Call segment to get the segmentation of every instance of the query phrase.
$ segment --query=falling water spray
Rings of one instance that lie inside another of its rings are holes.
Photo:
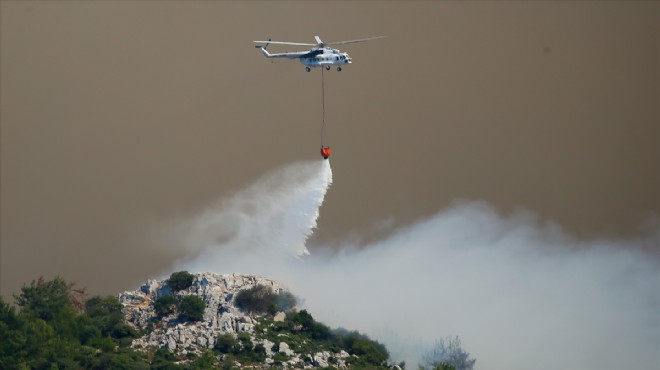
[[[325,196],[332,182],[332,172],[329,160],[292,164],[268,174],[251,186],[228,199],[219,201],[200,216],[185,225],[183,243],[197,258],[178,262],[179,267],[194,271],[257,273],[264,274],[263,267],[290,260],[298,260],[309,253],[306,247],[306,241],[317,226],[319,211]]]

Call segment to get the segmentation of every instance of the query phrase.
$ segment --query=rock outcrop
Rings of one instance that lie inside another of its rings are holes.
[[[128,322],[138,329],[149,333],[133,342],[133,347],[137,349],[156,346],[166,348],[177,353],[193,349],[197,352],[204,348],[213,348],[215,339],[219,334],[226,333],[252,332],[256,321],[249,315],[241,311],[234,303],[234,297],[239,291],[261,285],[271,287],[276,294],[285,288],[274,280],[253,275],[227,274],[223,275],[208,273],[194,275],[193,283],[189,288],[175,293],[177,296],[196,295],[202,299],[206,305],[202,322],[181,322],[173,315],[160,319],[156,315],[153,304],[161,295],[172,294],[171,289],[162,281],[151,279],[141,286],[139,290],[123,292],[119,295],[119,299],[124,307],[124,313]]]
[[[253,275],[200,273],[195,275],[192,284],[189,288],[173,293],[164,280],[150,279],[137,290],[124,292],[118,295],[127,321],[138,330],[147,334],[134,340],[131,346],[137,350],[147,350],[151,348],[165,348],[177,355],[192,353],[199,355],[207,349],[213,349],[219,335],[230,334],[236,337],[241,333],[246,333],[254,345],[262,345],[266,353],[266,358],[262,365],[266,368],[272,366],[295,368],[333,367],[341,369],[348,368],[346,360],[350,355],[343,350],[337,353],[326,351],[301,354],[292,350],[285,335],[281,337],[281,341],[277,343],[261,337],[255,333],[255,327],[263,317],[248,314],[239,309],[235,303],[235,297],[240,291],[260,285],[270,287],[275,294],[286,290],[283,285],[271,279]],[[203,320],[192,322],[181,320],[174,314],[159,318],[153,305],[160,296],[172,294],[180,298],[190,295],[195,295],[202,299],[206,306],[203,316]],[[280,312],[267,319],[274,323],[285,320],[285,312]],[[217,358],[225,358],[222,354]]]

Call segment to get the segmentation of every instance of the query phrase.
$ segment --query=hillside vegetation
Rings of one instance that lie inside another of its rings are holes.
[[[16,308],[0,299],[0,369],[159,369],[268,368],[322,368],[381,369],[391,368],[388,351],[383,345],[357,332],[338,329],[334,330],[315,320],[309,312],[295,310],[295,297],[285,290],[275,293],[272,289],[258,285],[242,290],[235,296],[228,296],[250,321],[249,330],[218,330],[210,341],[201,346],[189,344],[184,351],[171,350],[165,345],[135,347],[136,339],[153,337],[157,331],[173,328],[211,326],[203,321],[209,314],[206,301],[209,297],[192,294],[190,275],[178,273],[165,282],[170,292],[148,302],[149,306],[140,308],[153,313],[144,327],[127,320],[127,308],[116,296],[86,298],[83,290],[76,290],[73,285],[58,277],[50,281],[40,279],[22,288],[20,294],[14,295]]]

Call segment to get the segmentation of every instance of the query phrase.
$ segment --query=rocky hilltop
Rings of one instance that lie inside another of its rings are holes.
[[[155,348],[166,349],[180,358],[187,356],[198,356],[205,352],[213,351],[219,361],[224,361],[233,353],[238,355],[229,358],[231,367],[241,367],[239,354],[245,354],[247,350],[262,352],[264,356],[250,362],[250,367],[312,368],[319,367],[350,368],[352,363],[361,363],[359,351],[355,353],[342,345],[325,325],[315,322],[306,311],[258,313],[245,311],[237,306],[236,299],[239,292],[260,286],[268,287],[274,293],[287,292],[286,288],[274,280],[253,275],[200,273],[192,275],[192,283],[187,288],[175,291],[167,284],[167,280],[149,280],[137,290],[123,292],[119,296],[127,322],[144,335],[133,340],[132,347],[139,351],[148,351]],[[204,302],[205,306],[201,320],[184,320],[174,312],[164,316],[158,314],[155,305],[159,298],[167,295],[174,296],[179,302],[188,296],[197,296]],[[350,343],[355,344],[368,339],[356,333],[351,333]],[[236,340],[233,351],[223,344],[228,338]],[[387,353],[383,346],[382,352]]]
[[[276,293],[284,289],[279,283],[273,280],[252,275],[230,274],[222,275],[209,273],[195,274],[191,287],[174,293],[164,280],[150,279],[137,290],[124,292],[119,295],[119,299],[123,306],[126,319],[137,329],[151,333],[134,341],[133,348],[146,348],[152,346],[165,347],[174,352],[184,352],[188,347],[198,351],[202,348],[213,348],[215,339],[219,333],[227,333],[252,332],[256,321],[248,314],[237,308],[234,301],[235,295],[240,291],[259,285],[271,287]],[[206,306],[202,321],[196,322],[181,322],[174,316],[167,317],[162,320],[158,318],[154,308],[154,303],[158,297],[173,294],[180,297],[188,295],[195,295],[201,298]]]

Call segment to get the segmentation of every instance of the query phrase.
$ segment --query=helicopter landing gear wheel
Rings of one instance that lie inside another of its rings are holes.
[[[326,71],[327,70],[330,70],[332,68],[330,67],[332,66],[329,65],[325,66]]]
[[[343,70],[342,69],[339,65],[337,68],[338,73],[339,72]]]
[[[312,71],[311,70],[311,68],[309,67],[305,67],[305,71],[308,72]]]

